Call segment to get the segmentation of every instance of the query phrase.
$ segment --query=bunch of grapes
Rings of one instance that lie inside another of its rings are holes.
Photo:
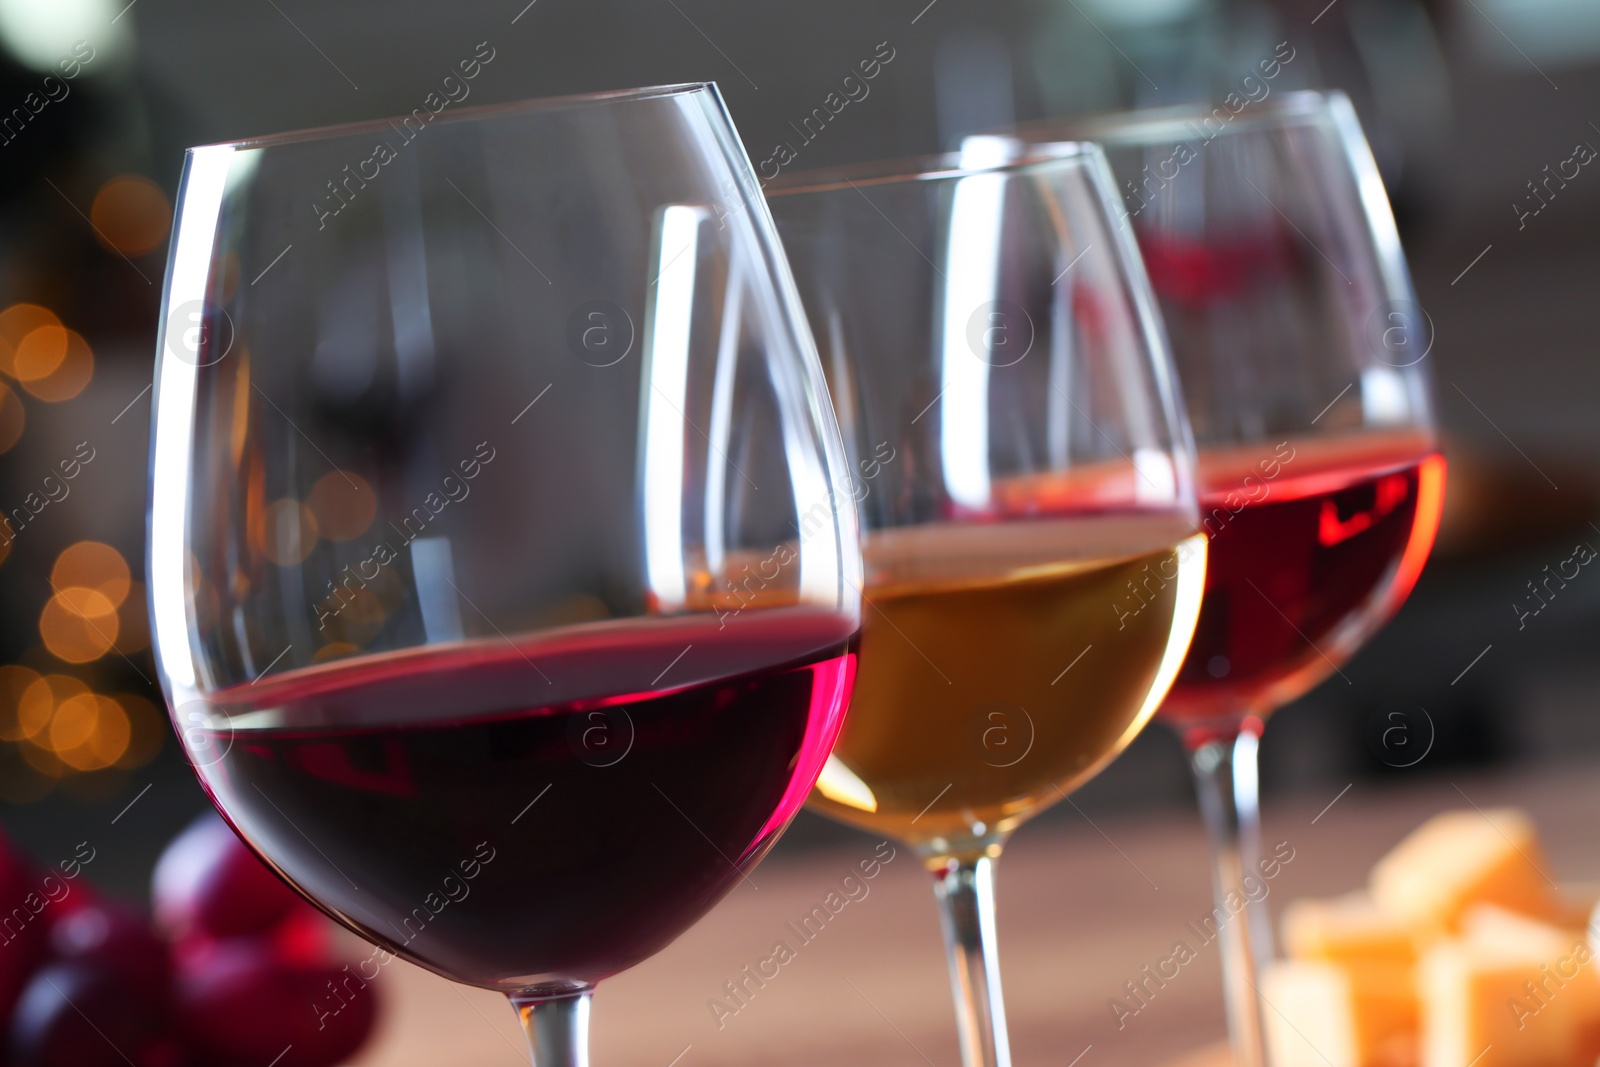
[[[206,814],[170,844],[155,869],[152,919],[129,905],[97,893],[64,862],[61,873],[38,871],[0,839],[0,1024],[6,1033],[0,1056],[2,1067],[332,1067],[353,1054],[369,1036],[376,1018],[376,988],[351,982],[345,968],[330,962],[330,923],[278,880],[216,816]]]

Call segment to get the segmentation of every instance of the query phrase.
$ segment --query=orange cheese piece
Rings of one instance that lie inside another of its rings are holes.
[[[1417,1062],[1417,1003],[1409,965],[1339,963],[1317,960],[1291,960],[1274,963],[1263,977],[1262,994],[1268,1006],[1264,1015],[1270,1061],[1276,1067],[1413,1067]]]
[[[1523,913],[1542,917],[1553,914],[1557,906],[1533,823],[1525,813],[1512,809],[1473,810],[1438,814],[1409,835],[1374,867],[1370,880],[1371,895],[1379,907],[1413,926],[1419,936],[1457,930],[1464,911],[1474,903],[1493,903]]]
[[[1587,1067],[1600,1055],[1600,966],[1596,966],[1586,930],[1553,925],[1492,905],[1476,905],[1463,914],[1462,933],[1469,943],[1502,952],[1523,951],[1540,959],[1540,974],[1531,990],[1524,987],[1520,1008],[1507,1007],[1526,1023],[1547,1007],[1554,1007],[1557,1000],[1562,1001],[1561,1009],[1576,1016],[1580,1056]]]
[[[1414,964],[1418,956],[1418,943],[1412,926],[1394,914],[1379,908],[1367,893],[1354,893],[1327,900],[1310,899],[1293,902],[1283,911],[1282,930],[1285,951],[1293,959],[1316,959],[1357,963],[1385,963],[1402,967]]]
[[[1551,946],[1504,942],[1497,937],[1441,940],[1424,955],[1417,972],[1422,1004],[1422,1067],[1579,1067],[1584,1041],[1579,997],[1570,990],[1557,990],[1553,996],[1537,992],[1547,984],[1548,964],[1543,954]]]

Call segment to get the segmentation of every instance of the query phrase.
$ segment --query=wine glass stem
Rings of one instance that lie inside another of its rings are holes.
[[[1227,1016],[1236,1067],[1267,1067],[1258,971],[1271,960],[1270,921],[1264,901],[1264,883],[1259,872],[1260,834],[1256,753],[1259,737],[1253,730],[1241,730],[1235,737],[1209,740],[1190,751],[1190,760],[1204,820],[1211,840],[1215,907],[1222,958]]]
[[[984,856],[974,859],[952,859],[933,869],[955,1002],[964,1067],[1010,1067],[1011,1062],[997,951],[994,894],[994,859]]]
[[[588,1036],[592,989],[584,989],[570,993],[551,996],[513,994],[510,998],[520,1017],[530,1045],[533,1067],[589,1067]]]

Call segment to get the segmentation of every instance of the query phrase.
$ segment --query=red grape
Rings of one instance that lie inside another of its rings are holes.
[[[326,962],[331,956],[333,927],[324,915],[309,905],[301,902],[273,930],[274,952],[283,961],[293,964],[317,965]]]
[[[221,819],[209,813],[195,821],[169,845],[158,862],[153,879],[153,900],[157,926],[176,939],[199,933],[222,937],[260,933],[271,929],[301,900],[239,840]]]
[[[124,981],[109,969],[91,962],[55,963],[39,971],[25,988],[9,1027],[9,1063],[16,1067],[125,1067],[178,1067],[183,1053],[163,1031],[166,1018],[159,991]]]
[[[376,990],[355,976],[355,971],[333,967],[297,965],[284,961],[265,938],[243,938],[214,942],[207,951],[185,960],[174,992],[181,1033],[197,1054],[222,1063],[269,1063],[282,1054],[277,1067],[330,1067],[352,1054],[369,1036],[376,1018]]]
[[[90,962],[100,965],[124,981],[164,991],[171,982],[171,965],[167,946],[152,931],[147,921],[132,911],[115,905],[89,904],[55,920],[50,930],[50,952],[57,960]]]
[[[43,957],[47,938],[47,921],[41,917],[51,905],[42,889],[40,877],[22,855],[0,838],[0,1020],[8,1018],[30,975]]]

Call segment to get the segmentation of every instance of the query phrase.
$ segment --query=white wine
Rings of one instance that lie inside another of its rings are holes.
[[[1119,517],[978,524],[937,524],[885,531],[868,537],[864,549],[868,571],[855,692],[845,725],[811,800],[814,808],[848,823],[946,855],[978,850],[1091,777],[1130,742],[1158,706],[1187,650],[1199,608],[1205,572],[1206,543],[1184,519]]]

